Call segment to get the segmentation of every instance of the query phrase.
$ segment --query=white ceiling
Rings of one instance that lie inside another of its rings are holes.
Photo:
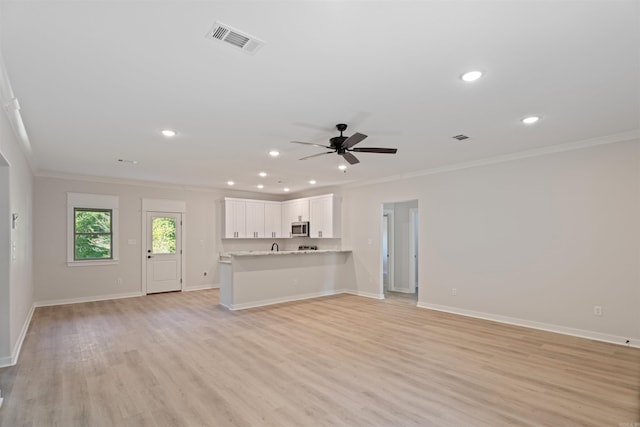
[[[640,1],[145,1],[2,1],[1,41],[6,65],[34,151],[34,161],[39,173],[65,173],[224,188],[228,179],[236,181],[235,189],[254,191],[262,181],[266,193],[280,194],[286,185],[294,192],[309,189],[308,179],[316,179],[319,187],[392,176],[640,129]],[[320,148],[291,144],[295,140],[326,144],[340,121],[350,124],[347,135],[357,131],[370,136],[359,147],[398,147],[398,155],[358,154],[361,163],[339,172],[340,156],[333,154],[300,161],[296,159],[320,152]],[[254,57],[204,37],[216,20],[267,41]],[[459,75],[474,68],[485,71],[485,77],[472,84],[461,82]],[[543,118],[534,126],[522,125],[520,118],[535,113]],[[178,136],[170,140],[159,135],[162,128],[176,129]],[[451,139],[460,132],[472,138],[463,142]],[[273,160],[267,152],[278,148],[282,156]],[[138,160],[138,165],[118,163],[117,159]],[[258,178],[260,170],[270,173],[267,178]]]

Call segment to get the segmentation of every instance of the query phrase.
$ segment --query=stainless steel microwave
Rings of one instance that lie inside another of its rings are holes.
[[[309,223],[310,222],[307,221],[303,222],[293,222],[291,225],[291,237],[308,237],[309,235]]]

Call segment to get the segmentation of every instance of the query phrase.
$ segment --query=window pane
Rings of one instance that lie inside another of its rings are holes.
[[[111,233],[111,211],[77,210],[76,208],[75,213],[75,233]]]
[[[76,235],[75,246],[75,259],[107,259],[111,258],[111,234],[82,234]]]
[[[154,217],[152,221],[152,254],[172,254],[176,253],[176,218],[160,217]]]

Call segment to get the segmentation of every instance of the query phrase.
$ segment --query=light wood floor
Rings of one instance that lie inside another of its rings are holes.
[[[36,426],[395,426],[622,426],[640,422],[640,350],[415,308],[401,298],[379,301],[355,296],[343,295],[231,313],[217,305],[218,291],[206,290],[36,309],[18,365],[0,370],[0,386],[6,397],[0,413],[1,427]]]

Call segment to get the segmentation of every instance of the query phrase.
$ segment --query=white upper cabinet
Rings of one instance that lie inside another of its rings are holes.
[[[225,198],[223,212],[224,213],[223,224],[224,230],[223,234],[225,238],[246,238],[246,201],[239,199],[233,199]]]
[[[287,201],[281,203],[282,207],[282,237],[290,237],[291,228],[291,224],[295,222],[309,221],[309,199],[298,199]]]
[[[264,237],[269,238],[275,238],[288,237],[288,233],[285,237],[282,233],[282,206],[280,202],[264,202]]]
[[[341,211],[340,199],[331,194],[327,195],[280,202],[232,198],[224,198],[223,205],[223,238],[290,238],[291,224],[295,222],[309,221],[310,227],[310,237],[319,238],[340,238]]]
[[[313,197],[309,199],[310,237],[315,238],[338,238],[341,234],[341,206],[340,199],[332,195]]]
[[[246,237],[251,238],[261,238],[265,237],[265,203],[261,201],[246,200]]]

